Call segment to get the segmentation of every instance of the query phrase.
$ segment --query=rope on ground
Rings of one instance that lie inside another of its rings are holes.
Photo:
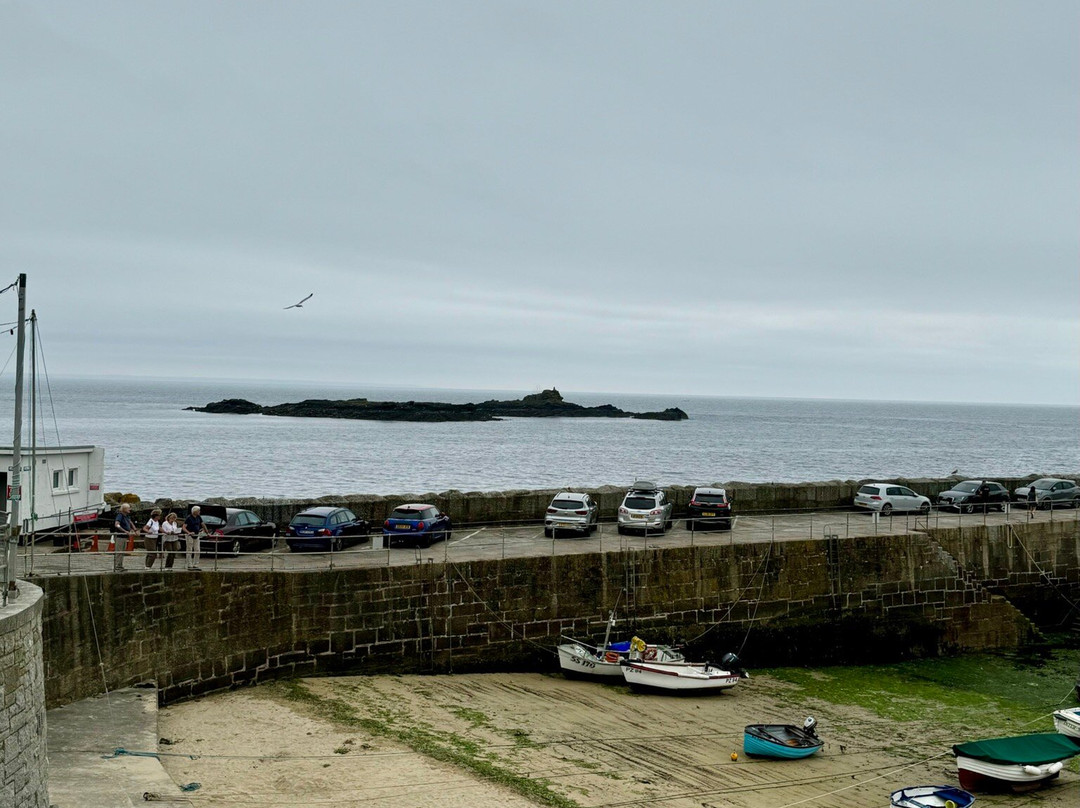
[[[953,753],[949,750],[892,770],[868,779],[844,786],[835,790],[786,804],[778,808],[789,808],[826,797],[835,795],[859,786],[882,779],[920,765],[924,765],[934,760]]]
[[[453,561],[448,561],[449,566],[453,569],[458,578],[463,582],[474,597],[476,602],[482,605],[487,612],[499,623],[504,626],[510,631],[511,637],[515,637],[515,627],[504,619],[483,600],[457,566]],[[521,635],[521,640],[553,656],[557,656],[557,652],[525,636],[525,632],[523,628],[520,633]]]

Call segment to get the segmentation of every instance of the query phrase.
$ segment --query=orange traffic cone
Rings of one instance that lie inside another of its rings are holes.
[[[95,533],[92,537],[92,542],[90,548],[90,552],[99,552],[99,536]]]

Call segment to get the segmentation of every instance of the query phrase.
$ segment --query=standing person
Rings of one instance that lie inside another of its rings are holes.
[[[146,568],[152,568],[157,558],[157,554],[161,525],[161,510],[155,508],[151,513],[149,518],[142,528],[147,553],[145,561]]]
[[[186,538],[186,558],[188,570],[199,570],[198,564],[200,559],[200,534],[207,532],[201,516],[201,508],[196,505],[191,508],[190,515],[186,518],[183,528],[183,532]]]
[[[1034,518],[1037,507],[1037,493],[1033,481],[1028,488],[1027,497],[1028,511],[1029,519]]]
[[[130,513],[131,508],[130,504],[125,502],[120,505],[113,526],[113,566],[114,572],[124,572],[123,555],[129,538],[133,540],[138,532]]]
[[[179,551],[180,537],[182,531],[181,527],[177,522],[177,517],[174,512],[170,512],[161,524],[162,547],[163,551],[165,568],[169,569],[173,568],[174,558]]]

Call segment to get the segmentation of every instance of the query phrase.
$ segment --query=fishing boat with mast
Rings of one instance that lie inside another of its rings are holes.
[[[611,633],[616,621],[614,608],[609,616],[602,645],[594,645],[574,638],[563,636],[558,649],[560,668],[563,674],[571,678],[586,678],[618,683],[624,681],[621,663],[628,659],[638,659],[654,661],[673,662],[683,661],[683,655],[672,646],[647,643],[636,636],[629,641],[611,642]]]

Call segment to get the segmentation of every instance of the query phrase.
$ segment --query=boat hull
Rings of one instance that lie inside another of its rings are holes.
[[[1030,791],[1038,788],[1047,781],[1056,778],[1065,763],[1061,760],[1039,765],[1021,764],[999,764],[958,755],[957,759],[958,777],[961,786],[966,790],[995,790],[1006,789],[1016,792]]]
[[[1075,738],[1080,738],[1080,708],[1073,708],[1069,709],[1055,711],[1053,715],[1055,730],[1059,733]]]
[[[626,681],[632,688],[674,692],[718,692],[732,688],[738,684],[741,678],[739,674],[715,668],[685,663],[642,662],[625,660],[621,664],[621,671]]]
[[[891,805],[895,808],[969,808],[975,800],[975,796],[954,786],[939,785],[937,786],[914,786],[894,791],[890,796]]]
[[[624,657],[616,652],[607,652],[611,655],[607,658],[599,658],[584,647],[574,644],[563,644],[558,647],[560,668],[565,675],[575,678],[599,679],[616,683],[621,683],[623,679],[620,661]]]
[[[788,725],[751,725],[745,728],[743,744],[744,754],[755,757],[766,757],[776,759],[801,759],[811,756],[822,748],[824,742],[794,726]]]

